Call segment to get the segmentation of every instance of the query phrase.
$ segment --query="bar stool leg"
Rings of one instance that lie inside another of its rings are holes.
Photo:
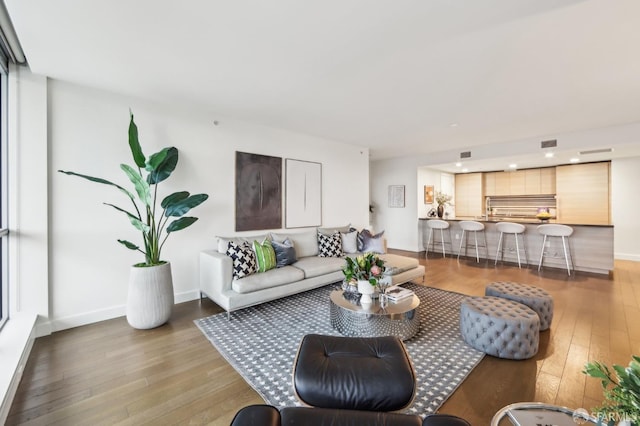
[[[562,240],[564,253],[566,264],[569,277],[571,274],[571,270],[569,266],[569,258],[567,252],[567,245],[565,242],[565,237],[567,240],[567,244],[569,239],[564,236],[561,236]]]
[[[442,248],[443,258],[446,258],[445,248],[444,237],[443,229],[440,229],[441,237],[441,242]]]
[[[433,228],[429,228],[429,232],[427,245],[425,254],[425,258],[428,258],[428,252],[430,248],[432,243],[431,242],[432,240]]]
[[[540,257],[538,268],[538,270],[539,272],[542,264],[544,253],[545,246],[547,237],[546,233],[543,237],[543,242]]]
[[[496,253],[496,258],[494,264],[494,266],[497,265],[498,259],[498,254],[500,253],[503,236],[503,234],[501,231],[498,243],[498,245]]]
[[[473,231],[474,233],[475,248],[476,252],[476,258],[478,264],[479,262],[479,251],[478,246],[477,231]]]
[[[515,239],[517,256],[519,268],[521,268],[520,253],[520,251],[518,241],[518,234],[514,234]]]
[[[462,246],[464,240],[465,234],[465,230],[463,229],[462,233],[461,240],[458,253],[457,259],[459,260],[460,255]],[[465,247],[465,257],[466,255],[466,245]]]
[[[522,243],[524,254],[526,267],[528,268],[529,264],[528,259],[528,255],[526,249],[525,239],[524,234],[520,234],[522,239]]]
[[[488,248],[486,237],[486,233],[487,232],[483,231],[483,235],[485,250],[487,260],[489,259]]]

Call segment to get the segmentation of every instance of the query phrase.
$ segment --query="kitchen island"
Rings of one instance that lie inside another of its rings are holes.
[[[606,225],[565,224],[573,228],[573,233],[569,239],[571,254],[575,270],[579,271],[603,274],[609,274],[614,269],[614,262],[613,225]],[[463,220],[473,220],[484,224],[488,248],[486,254],[484,248],[480,248],[480,257],[495,261],[500,232],[496,229],[496,222],[505,221],[520,223],[526,227],[524,238],[527,254],[527,263],[537,268],[540,256],[543,237],[537,230],[537,226],[543,223],[557,223],[553,220],[542,222],[536,219],[490,219],[464,218],[458,217],[454,219],[443,219],[449,221],[453,248],[453,253],[457,256],[461,241],[462,231],[458,223]],[[565,269],[565,260],[561,258],[562,252],[561,238],[548,238],[543,268],[549,267]],[[512,236],[508,239],[503,258],[504,262],[517,262],[515,249],[509,250],[514,245]],[[419,218],[422,245],[427,250],[428,234],[428,229],[425,222],[432,218]],[[468,255],[475,258],[475,250],[472,246],[474,233],[470,233]],[[442,253],[440,245],[433,248],[436,253]],[[464,255],[464,242],[461,249]],[[447,245],[447,253],[451,254]],[[478,242],[482,242],[481,236]]]

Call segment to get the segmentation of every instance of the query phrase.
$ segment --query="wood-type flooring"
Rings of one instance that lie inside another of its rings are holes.
[[[7,425],[228,425],[237,410],[244,406],[263,402],[238,373],[224,360],[191,321],[220,312],[220,308],[208,299],[177,304],[170,321],[157,329],[144,331],[131,329],[123,317],[59,332],[36,340],[7,420]],[[542,333],[539,354],[532,359],[523,361],[502,360],[487,355],[441,408],[439,412],[459,415],[474,425],[488,425],[495,412],[507,404],[522,401],[538,401],[587,410],[601,403],[602,395],[599,382],[580,373],[584,365],[590,359],[627,366],[631,355],[640,353],[640,262],[616,261],[614,272],[609,276],[579,273],[569,278],[563,270],[546,269],[538,273],[535,267],[521,269],[513,265],[476,264],[475,259],[444,258],[430,253],[428,259],[415,253],[390,250],[395,253],[418,257],[426,267],[425,285],[471,295],[482,295],[486,284],[495,281],[512,281],[531,284],[548,290],[554,297],[555,313],[551,329]]]

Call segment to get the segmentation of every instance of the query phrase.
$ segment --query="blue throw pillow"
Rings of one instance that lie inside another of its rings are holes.
[[[297,261],[295,249],[292,241],[288,237],[281,242],[271,241],[271,244],[275,252],[276,258],[276,267],[278,268],[286,266],[294,263]]]

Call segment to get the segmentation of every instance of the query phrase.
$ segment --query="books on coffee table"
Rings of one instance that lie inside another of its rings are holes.
[[[414,295],[413,291],[403,287],[396,285],[397,286],[392,286],[388,288],[386,292],[389,301],[398,301]]]

